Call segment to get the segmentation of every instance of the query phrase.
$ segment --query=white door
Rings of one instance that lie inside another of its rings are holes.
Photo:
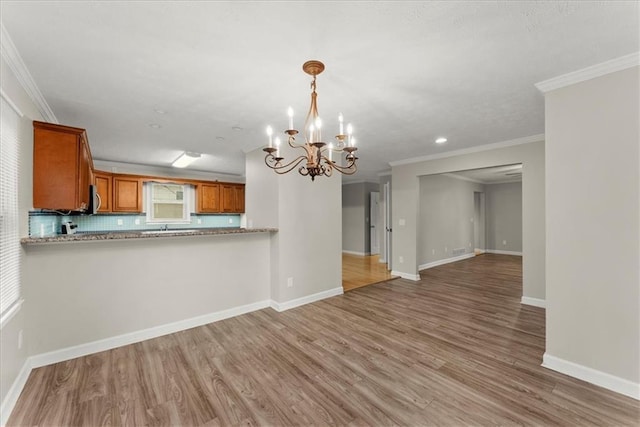
[[[384,209],[383,213],[384,217],[383,219],[384,227],[384,255],[388,270],[392,270],[391,259],[391,217],[390,194],[390,183],[388,182],[383,185],[383,197]]]
[[[378,233],[378,220],[379,198],[379,192],[370,192],[370,212],[369,216],[370,220],[370,251],[371,255],[379,254],[380,250],[379,240]]]

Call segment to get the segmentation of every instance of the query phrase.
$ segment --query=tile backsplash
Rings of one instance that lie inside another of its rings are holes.
[[[94,232],[140,230],[148,230],[159,229],[165,224],[161,223],[153,223],[147,224],[145,214],[125,214],[65,215],[43,212],[29,212],[29,237],[42,237],[61,234],[61,224],[70,221],[78,226],[76,232]],[[207,215],[191,214],[191,224],[169,224],[169,229],[217,228],[229,227],[234,228],[240,228],[241,214]]]

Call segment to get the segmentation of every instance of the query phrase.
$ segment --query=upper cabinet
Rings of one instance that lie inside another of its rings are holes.
[[[221,212],[226,213],[243,213],[245,208],[244,205],[245,196],[244,192],[245,186],[244,184],[221,184]]]
[[[113,195],[112,212],[143,212],[142,191],[143,180],[134,176],[122,175],[113,175]]]
[[[86,211],[89,206],[89,186],[92,181],[92,174],[93,164],[85,129],[34,121],[33,186],[33,202],[34,208],[70,211]]]
[[[100,199],[100,206],[97,212],[103,213],[112,211],[112,175],[109,173],[99,171],[95,171],[94,176],[94,182],[96,186],[96,190],[98,195]]]
[[[220,191],[220,184],[216,183],[200,183],[197,185],[196,204],[198,213],[217,213],[221,212]]]

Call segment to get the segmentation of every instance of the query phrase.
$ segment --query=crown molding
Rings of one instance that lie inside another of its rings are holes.
[[[377,175],[379,176],[377,177],[390,176],[392,175],[392,170],[389,169],[382,172],[379,172]]]
[[[0,36],[1,55],[8,65],[27,94],[34,103],[45,121],[52,123],[59,123],[53,112],[49,106],[23,61],[17,49],[3,24],[0,23],[1,38]]]
[[[408,159],[390,162],[389,165],[393,167],[417,163],[433,160],[469,154],[503,148],[525,144],[544,141],[544,133],[495,143],[488,144],[457,150],[431,155],[422,156]]]
[[[640,66],[640,52],[634,52],[634,53],[617,58],[598,64],[579,70],[552,78],[535,84],[537,89],[544,93],[574,84],[619,71],[636,66]]]

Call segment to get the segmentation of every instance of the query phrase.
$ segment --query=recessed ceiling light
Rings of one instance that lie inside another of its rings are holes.
[[[223,141],[225,138],[222,136],[216,136],[215,139],[219,141]]]
[[[162,127],[160,124],[154,123],[152,123],[148,125],[150,127],[156,129],[158,129]]]
[[[232,130],[237,131],[242,131],[243,129],[243,128],[238,126],[234,126],[233,125]]]
[[[155,112],[159,114],[166,114],[166,111],[159,109],[154,109]]]
[[[447,138],[441,137],[440,137],[435,140],[435,143],[439,144],[443,144],[443,143],[447,142]]]

